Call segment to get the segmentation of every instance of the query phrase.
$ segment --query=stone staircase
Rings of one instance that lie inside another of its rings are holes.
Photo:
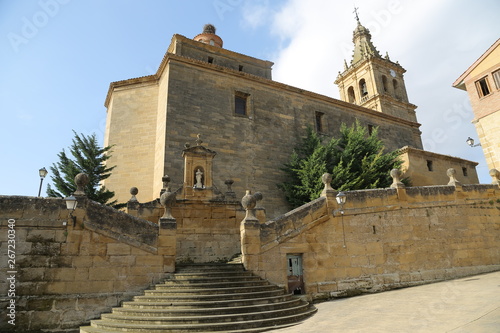
[[[241,264],[194,264],[190,265],[178,266],[176,273],[167,278],[164,283],[156,285],[153,289],[145,291],[143,296],[136,296],[131,302],[123,302],[122,307],[113,309],[111,314],[103,314],[100,320],[91,320],[91,326],[80,327],[80,333],[149,332],[159,333],[174,332],[262,332],[294,325],[315,313],[316,309],[311,304],[287,293],[282,289],[245,270]]]

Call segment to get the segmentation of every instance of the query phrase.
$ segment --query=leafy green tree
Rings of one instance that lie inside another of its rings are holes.
[[[398,158],[398,151],[385,153],[383,142],[379,139],[376,127],[369,136],[365,128],[357,120],[356,123],[349,127],[342,123],[339,137],[328,140],[324,143],[320,136],[313,129],[308,129],[306,137],[295,148],[288,163],[282,168],[286,175],[286,181],[277,186],[282,189],[289,204],[294,208],[319,197],[323,188],[321,176],[327,172],[332,174],[332,187],[340,191],[390,187],[392,180],[389,174],[391,169],[400,167],[402,162]]]
[[[72,141],[72,145],[69,147],[70,157],[66,153],[64,149],[58,154],[59,162],[53,164],[50,168],[52,174],[51,179],[55,189],[48,185],[47,188],[47,195],[51,197],[65,197],[69,196],[77,190],[74,181],[75,176],[79,173],[86,173],[89,177],[89,182],[85,188],[85,192],[88,198],[94,201],[119,208],[124,204],[117,204],[116,200],[110,201],[114,196],[114,192],[108,190],[103,186],[100,185],[101,181],[107,179],[110,175],[115,166],[106,166],[105,162],[110,158],[111,146],[99,147],[95,133],[89,136],[82,134],[79,135],[73,130],[75,136]]]

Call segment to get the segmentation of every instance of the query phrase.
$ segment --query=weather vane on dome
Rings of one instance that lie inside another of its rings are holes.
[[[359,9],[358,7],[354,7],[354,9],[353,13],[355,13],[356,20],[359,22],[358,9]]]

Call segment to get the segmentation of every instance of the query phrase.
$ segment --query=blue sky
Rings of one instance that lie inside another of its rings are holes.
[[[37,195],[39,183],[38,168],[50,166],[58,161],[57,154],[72,143],[73,131],[86,134],[96,133],[102,144],[106,113],[104,102],[110,82],[155,73],[174,33],[192,37],[200,33],[205,22],[214,24],[227,49],[274,62],[273,79],[288,84],[336,98],[339,90],[333,83],[345,57],[349,62],[352,51],[352,32],[355,27],[352,1],[300,0],[253,0],[166,1],[156,0],[135,1],[125,0],[56,0],[20,1],[0,0],[0,194]],[[450,86],[500,35],[498,17],[500,2],[493,0],[468,1],[464,0],[419,1],[401,0],[378,1],[356,0],[361,22],[371,30],[373,42],[381,53],[387,52],[407,70],[405,80],[410,101],[418,106],[417,113],[425,149],[479,162],[478,171],[482,182],[491,182],[481,148],[469,148],[464,141],[469,135],[477,140],[477,133],[470,121],[473,117],[466,93]],[[51,174],[44,182],[43,194]]]

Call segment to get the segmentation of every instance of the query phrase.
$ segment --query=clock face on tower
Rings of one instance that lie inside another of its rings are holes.
[[[396,75],[395,71],[391,69],[390,71],[390,75],[393,77],[396,77]]]

